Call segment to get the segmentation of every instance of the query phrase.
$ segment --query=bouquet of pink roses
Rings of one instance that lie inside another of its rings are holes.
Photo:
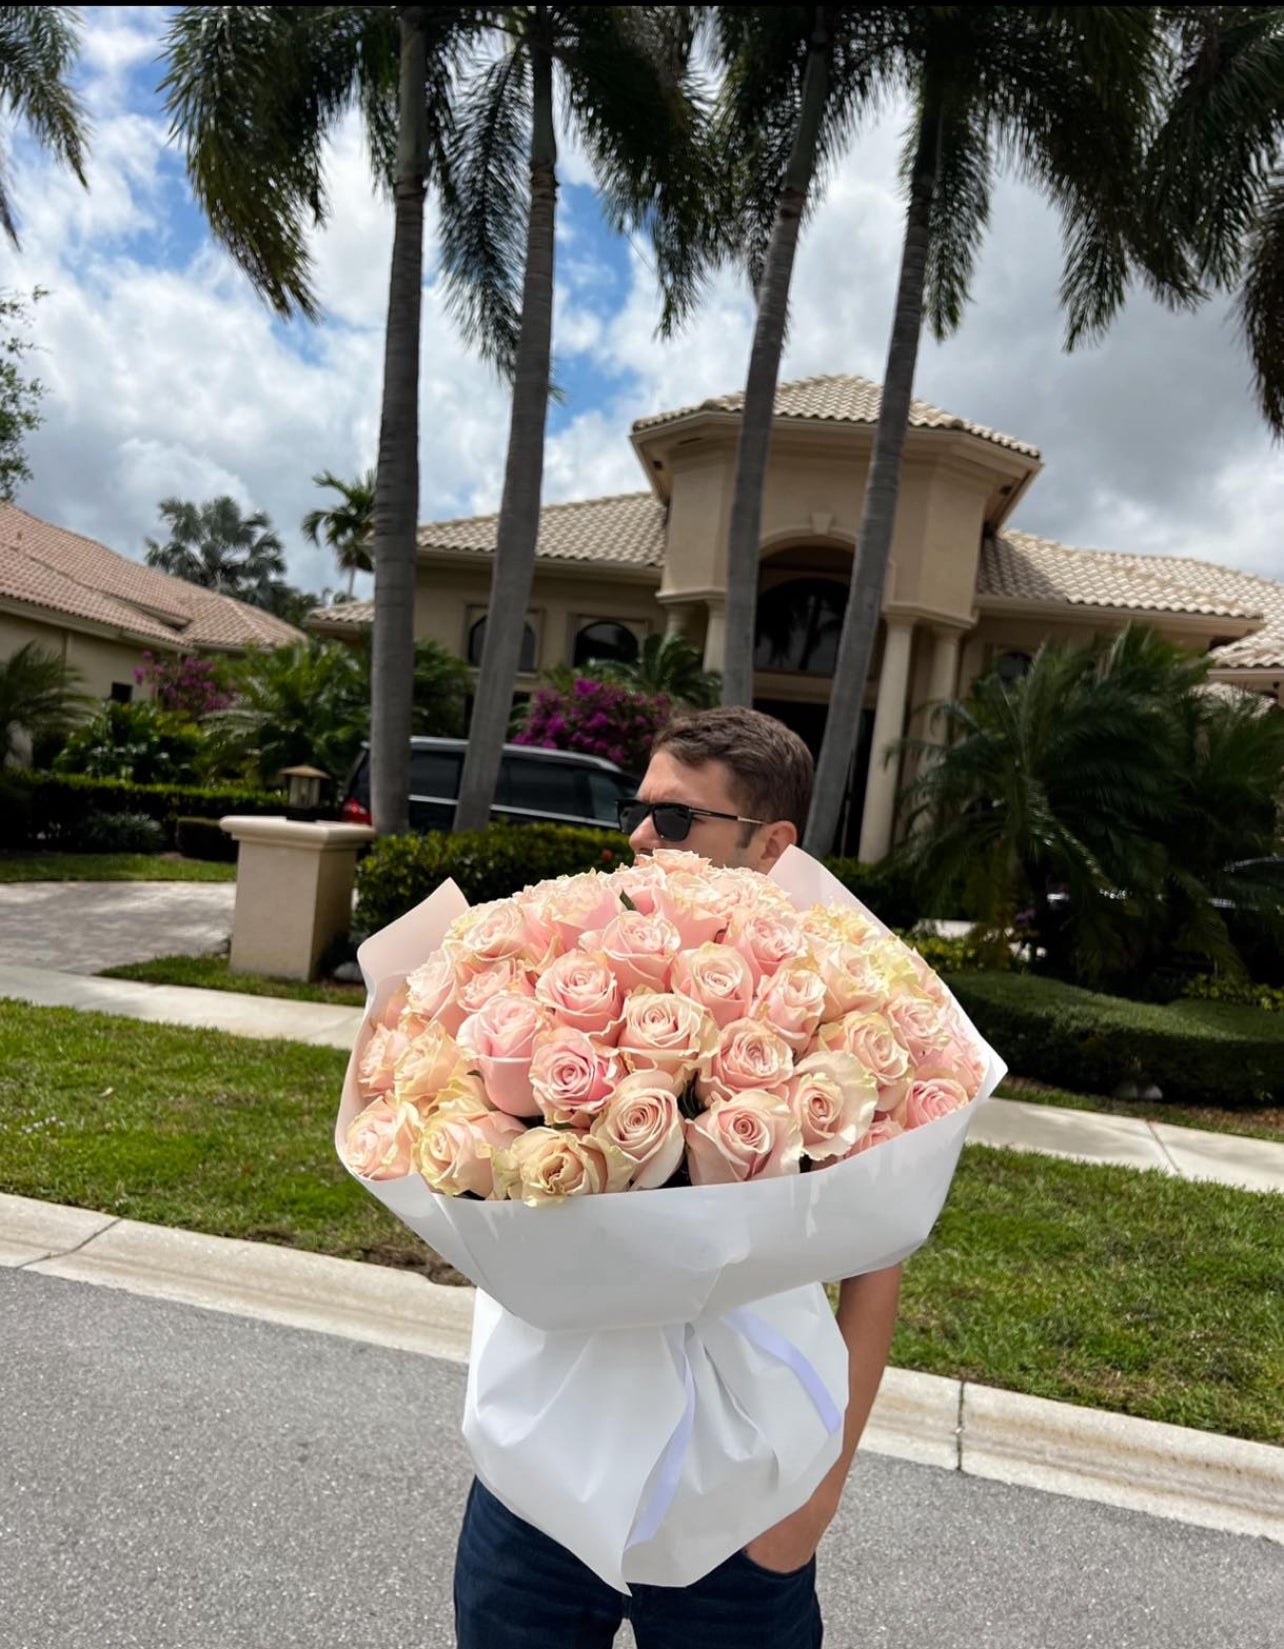
[[[341,1158],[372,1194],[479,1286],[463,1429],[478,1475],[512,1510],[566,1546],[611,1584],[687,1585],[807,1499],[839,1453],[848,1358],[820,1282],[895,1265],[925,1241],[944,1201],[974,1107],[993,1091],[1004,1069],[927,966],[808,855],[790,848],[769,877],[666,851],[625,870],[558,879],[472,910],[451,883],[361,947],[369,1011],[350,1060],[334,1136]]]

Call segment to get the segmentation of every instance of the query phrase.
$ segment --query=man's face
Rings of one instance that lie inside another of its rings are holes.
[[[730,771],[725,763],[715,760],[693,768],[677,761],[664,748],[653,755],[637,791],[640,800],[676,803],[734,816],[729,818],[694,817],[688,837],[681,843],[666,843],[656,832],[650,814],[629,838],[634,853],[641,857],[667,845],[697,854],[720,866],[769,870],[784,848],[797,838],[795,827],[787,821],[779,821],[752,828],[735,821],[744,810],[733,794]]]

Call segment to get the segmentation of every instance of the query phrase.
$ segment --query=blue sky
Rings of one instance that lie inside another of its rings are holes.
[[[85,49],[77,76],[95,125],[87,193],[16,134],[13,191],[24,240],[20,254],[0,247],[0,286],[49,289],[35,316],[47,421],[29,447],[35,478],[18,500],[36,513],[138,556],[165,494],[201,499],[223,491],[270,513],[289,546],[292,577],[314,591],[337,581],[325,555],[303,545],[297,522],[319,500],[309,478],[324,467],[351,475],[374,463],[391,212],[372,190],[355,121],[337,133],[330,159],[331,221],[314,241],[322,324],[277,322],[209,236],[172,148],[156,90],[164,8],[85,8]],[[1196,555],[1284,578],[1284,466],[1255,413],[1243,353],[1224,305],[1173,317],[1137,295],[1104,344],[1067,357],[1060,350],[1058,225],[1028,190],[1002,183],[964,326],[945,345],[924,342],[915,392],[922,398],[1040,445],[1046,465],[1015,524],[1079,546]],[[603,226],[583,156],[563,137],[554,353],[565,399],[550,410],[545,495],[550,501],[641,488],[645,483],[626,439],[632,418],[738,388],[743,381],[753,317],[745,283],[731,271],[714,280],[696,320],[672,343],[655,339],[658,303],[644,258]],[[860,140],[837,171],[799,252],[786,378],[844,370],[880,379],[900,240],[896,111]],[[430,213],[422,366],[421,520],[493,509],[498,500],[507,431],[507,394],[488,367],[469,353],[443,309],[432,258]]]

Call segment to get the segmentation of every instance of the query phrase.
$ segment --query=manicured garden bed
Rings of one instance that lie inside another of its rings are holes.
[[[177,955],[103,969],[102,976],[154,984],[176,985],[297,1001],[319,1002],[358,1007],[365,1005],[364,986],[322,982],[312,983],[292,981],[256,973],[231,973],[226,955],[185,956]]]

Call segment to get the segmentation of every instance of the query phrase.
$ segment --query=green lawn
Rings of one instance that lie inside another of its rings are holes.
[[[303,983],[255,973],[231,973],[226,955],[172,956],[105,969],[101,976],[157,984],[178,985],[301,1001],[311,1001],[362,1007],[365,1000],[364,986],[327,983]]]
[[[1284,1444],[1278,1393],[1284,1386],[1284,1200],[1123,1169],[1097,1167],[977,1147],[967,1150],[937,1232],[907,1267],[902,1315],[893,1351],[895,1364],[1166,1421]],[[265,1042],[0,1001],[0,1190],[150,1221],[418,1269],[446,1281],[454,1275],[342,1171],[332,1151],[332,1122],[346,1056],[334,1050]]]
[[[47,881],[142,881],[235,882],[236,865],[183,858],[175,854],[104,854],[15,853],[0,855],[0,883]]]

